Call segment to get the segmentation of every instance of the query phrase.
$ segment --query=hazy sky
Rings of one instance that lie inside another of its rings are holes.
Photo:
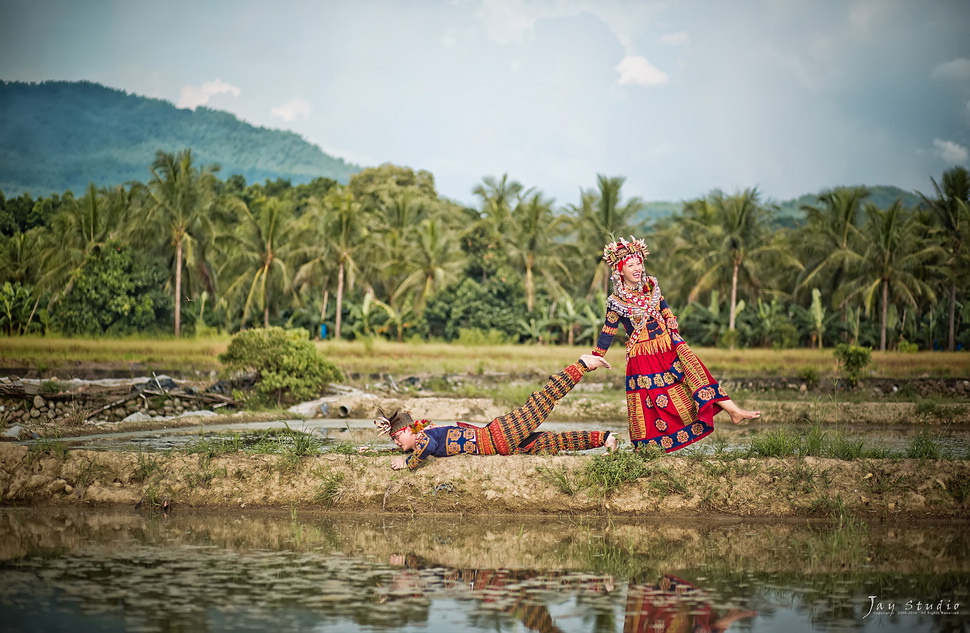
[[[190,108],[202,105],[229,111],[252,124],[294,131],[331,154],[365,166],[388,162],[433,172],[441,194],[463,202],[475,201],[471,191],[487,175],[508,176],[564,204],[578,202],[580,189],[595,188],[597,174],[626,177],[624,195],[673,201],[698,197],[717,187],[729,193],[757,185],[765,199],[781,200],[839,185],[890,185],[927,192],[949,166],[970,164],[970,1],[961,0],[711,0],[657,2],[630,0],[418,0],[276,1],[0,0],[0,79],[10,81],[89,80]]]

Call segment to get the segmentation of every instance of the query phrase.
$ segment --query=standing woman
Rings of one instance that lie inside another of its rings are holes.
[[[715,414],[724,409],[735,424],[747,419],[760,418],[760,412],[744,410],[731,400],[679,334],[677,320],[664,299],[656,277],[645,277],[643,261],[649,253],[644,242],[631,237],[629,242],[621,238],[605,246],[603,257],[612,270],[614,292],[607,300],[607,311],[604,325],[592,354],[604,357],[621,323],[629,335],[626,352],[627,362],[626,388],[630,438],[635,448],[656,445],[669,452],[683,448],[705,437],[713,431],[712,421]]]

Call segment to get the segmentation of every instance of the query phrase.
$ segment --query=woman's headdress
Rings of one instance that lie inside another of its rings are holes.
[[[635,255],[640,255],[641,261],[645,260],[649,252],[646,245],[642,239],[637,239],[632,236],[630,242],[621,237],[615,241],[608,244],[604,247],[603,258],[613,270],[618,270],[628,258]]]

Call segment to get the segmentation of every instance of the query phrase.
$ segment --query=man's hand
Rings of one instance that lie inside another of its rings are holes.
[[[610,369],[611,365],[602,357],[589,354],[583,354],[580,358],[585,364],[588,370],[592,371],[600,367]]]
[[[395,470],[399,470],[406,467],[406,458],[402,456],[392,458],[391,464],[391,468]]]

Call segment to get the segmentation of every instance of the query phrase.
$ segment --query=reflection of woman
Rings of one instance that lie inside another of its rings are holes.
[[[652,633],[656,631],[664,631],[668,633],[723,633],[735,620],[756,616],[755,611],[732,610],[722,617],[712,609],[709,596],[698,588],[674,576],[665,575],[657,585],[630,583],[628,590],[623,633]]]
[[[645,277],[643,260],[649,254],[643,241],[632,238],[629,242],[622,238],[605,246],[603,257],[613,270],[614,293],[608,298],[605,323],[592,354],[604,357],[621,323],[628,332],[626,389],[630,438],[635,446],[657,445],[668,452],[680,449],[710,434],[714,415],[721,410],[727,411],[734,423],[760,417],[760,412],[743,410],[730,399],[679,334],[677,321],[663,297],[656,277]]]
[[[392,565],[405,567],[408,572],[421,571],[418,576],[426,589],[437,588],[470,590],[487,603],[492,603],[502,611],[518,619],[528,630],[540,633],[561,633],[546,605],[539,601],[537,594],[540,588],[546,591],[592,592],[597,593],[613,591],[613,577],[586,577],[581,580],[561,578],[561,573],[503,569],[451,569],[413,554],[403,555],[394,554],[389,560]]]

